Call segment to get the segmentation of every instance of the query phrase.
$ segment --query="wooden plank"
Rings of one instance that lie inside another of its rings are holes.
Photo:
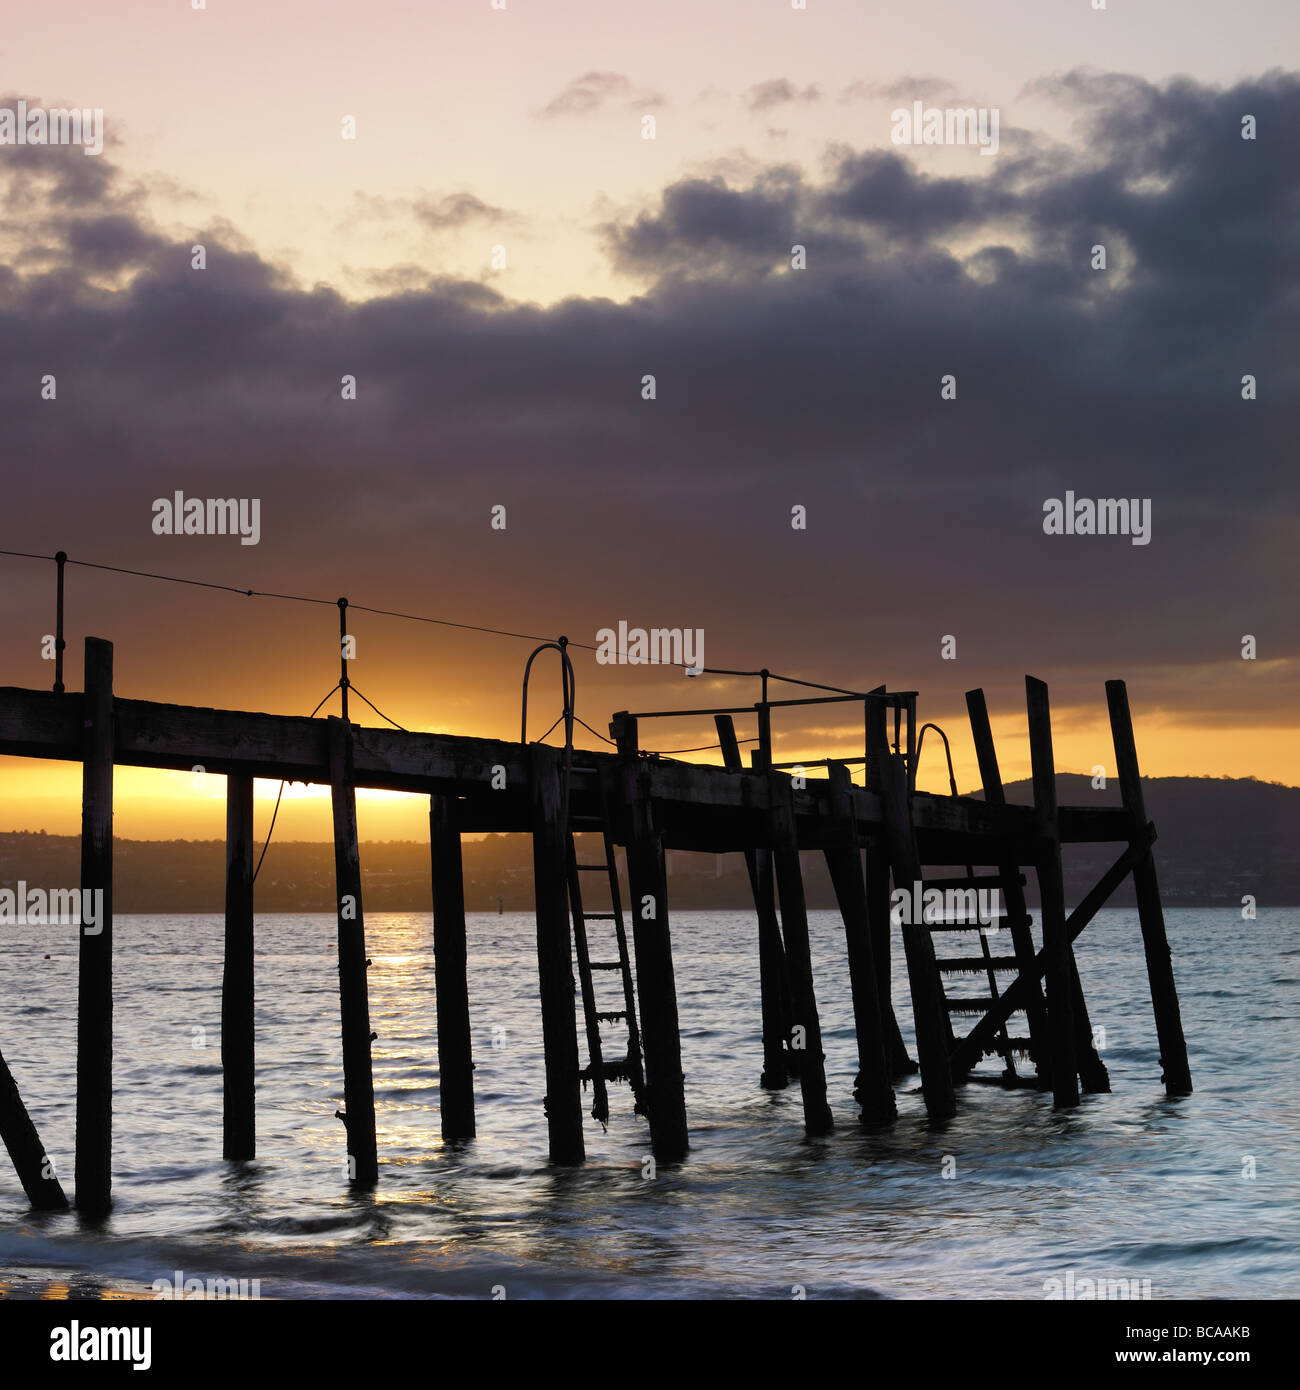
[[[85,638],[84,673],[85,692],[81,702],[83,782],[81,865],[82,902],[101,900],[95,926],[83,923],[79,930],[79,992],[78,997],[75,1198],[78,1209],[94,1216],[106,1213],[111,1204],[113,1012],[112,824],[114,745],[113,646],[105,640],[89,637]]]
[[[4,1057],[0,1053],[0,1138],[9,1154],[21,1183],[33,1209],[43,1211],[65,1209],[68,1203],[34,1125],[23,1103],[15,1081]]]
[[[983,1047],[1015,1011],[1026,1006],[1032,984],[1044,975],[1047,965],[1047,953],[1045,948],[1036,954],[1031,972],[1022,974],[1004,991],[999,1000],[963,1040],[958,1043],[952,1058],[953,1070],[959,1073],[969,1072],[981,1058]],[[1145,839],[1124,851],[1076,907],[1067,920],[1067,935],[1072,943],[1078,937],[1128,874],[1146,849]]]
[[[947,1045],[947,1019],[940,991],[931,934],[922,923],[904,923],[901,928],[908,967],[922,1085],[927,1112],[931,1119],[945,1119],[956,1113],[956,1103]],[[883,796],[890,857],[895,887],[910,892],[921,879],[921,868],[909,814],[908,771],[904,755],[882,755],[878,763],[884,783]]]
[[[628,824],[626,854],[646,1086],[646,1114],[650,1129],[652,1151],[658,1160],[672,1163],[684,1157],[689,1147],[677,1004],[662,843],[657,833],[644,763],[633,755],[621,757],[613,774],[610,801],[622,807]]]
[[[1193,1088],[1153,855],[1148,851],[1134,866],[1134,881],[1163,1072],[1163,1081],[1170,1096],[1190,1094]],[[1146,811],[1125,682],[1116,679],[1105,683],[1122,800],[1135,826],[1146,826]]]
[[[1057,821],[1055,773],[1047,686],[1041,681],[1026,675],[1026,692],[1036,820],[1040,844],[1036,868],[1039,885],[1047,968],[1046,975],[1050,1066],[1054,1103],[1058,1108],[1077,1105],[1079,1097],[1073,1006],[1070,941],[1066,929],[1063,879]]]
[[[254,783],[250,776],[227,777],[227,818],[224,963],[222,988],[223,1156],[228,1160],[252,1160],[256,1153],[255,1096],[254,947]]]
[[[358,1187],[372,1187],[378,1179],[376,1127],[371,1048],[372,1038],[368,1005],[367,968],[352,755],[351,725],[332,716],[328,721],[338,919],[337,943],[344,1080],[344,1112],[338,1112],[346,1125],[350,1180]]]
[[[861,853],[851,816],[850,774],[846,765],[831,763],[828,769],[832,793],[832,808],[842,814],[847,840],[841,848],[825,850],[825,856],[844,926],[858,1054],[858,1072],[855,1089],[863,1123],[889,1122],[896,1118],[897,1108],[892,1086],[873,951]]]
[[[742,850],[755,905],[758,927],[763,1066],[759,1084],[765,1089],[782,1089],[789,1083],[786,1048],[789,1037],[789,1005],[785,953],[775,906],[773,873],[770,850],[751,846]],[[744,769],[731,715],[716,715],[715,720],[725,766],[730,773],[741,773]]]
[[[197,763],[214,773],[330,784],[328,740],[324,720],[126,700],[115,701],[116,762],[126,765],[188,770]],[[527,824],[527,801],[491,789],[494,768],[504,767],[508,786],[526,788],[529,768],[527,747],[506,741],[353,726],[354,786],[457,795],[481,794],[482,823],[463,822],[463,828],[516,830]],[[0,687],[0,754],[79,760],[81,755],[82,696]],[[647,758],[650,794],[657,802],[704,806],[725,817],[732,811],[768,812],[768,790],[763,776],[729,774],[722,768]],[[916,794],[912,818],[918,837],[944,832],[978,836],[1032,834],[1032,811],[1026,806],[993,808],[969,799]],[[1127,840],[1133,825],[1127,812],[1118,808],[1061,808],[1062,839]],[[575,814],[598,814],[599,769],[613,754],[583,753],[591,767],[574,771],[572,790]],[[808,791],[794,793],[795,814],[805,848],[804,833],[826,819],[827,784],[810,782]],[[857,789],[853,801],[863,834],[881,825],[880,803],[875,793]],[[490,821],[494,808],[500,808],[501,823]]]
[[[467,939],[465,917],[461,834],[456,818],[457,804],[453,798],[437,795],[430,798],[430,846],[435,968],[435,999],[438,1042],[439,1101],[442,1139],[449,1141],[473,1138],[476,1134],[474,1085],[467,970]]]
[[[773,857],[791,999],[791,1051],[799,1054],[798,1072],[803,1104],[805,1131],[811,1136],[829,1134],[833,1129],[833,1117],[827,1101],[824,1053],[811,962],[806,905],[788,774],[771,772]]]
[[[585,1160],[572,961],[572,952],[566,874],[566,828],[563,824],[559,750],[538,744],[530,747],[533,808],[533,846],[538,965],[546,1081],[545,1112],[547,1117],[550,1161],[556,1164],[575,1165]]]

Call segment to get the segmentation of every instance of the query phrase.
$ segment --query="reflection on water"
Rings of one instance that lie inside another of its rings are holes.
[[[1163,1098],[1136,915],[1106,911],[1078,943],[1079,964],[1115,1091],[1057,1115],[1044,1095],[973,1085],[962,1090],[960,1115],[941,1126],[927,1122],[915,1077],[900,1086],[898,1123],[866,1134],[856,1127],[851,1093],[856,1064],[841,926],[833,913],[812,914],[813,949],[836,1134],[810,1142],[802,1135],[799,1093],[759,1090],[758,980],[752,916],[742,913],[678,913],[674,938],[692,1151],[684,1165],[652,1168],[645,1126],[624,1087],[612,1088],[609,1132],[589,1120],[585,1168],[548,1167],[533,922],[527,915],[482,915],[469,921],[479,1138],[445,1146],[438,1136],[434,987],[429,918],[416,914],[371,915],[367,923],[381,1178],[377,1192],[355,1195],[345,1184],[341,1070],[332,917],[275,915],[258,920],[258,1159],[235,1165],[221,1161],[220,917],[122,917],[117,926],[115,1210],[105,1223],[27,1214],[12,1170],[0,1172],[0,1290],[6,1296],[98,1298],[143,1291],[163,1276],[260,1278],[263,1296],[489,1296],[662,1295],[840,1296],[1040,1296],[1053,1277],[1151,1278],[1154,1297],[1293,1296],[1300,1286],[1294,959],[1300,948],[1300,911],[1277,911],[1245,924],[1230,909],[1167,913],[1197,1092],[1177,1102]],[[72,1162],[76,940],[70,928],[8,927],[0,947],[0,1038],[28,1105],[69,1187]],[[910,1011],[901,959],[895,962],[896,1000],[905,1032]]]

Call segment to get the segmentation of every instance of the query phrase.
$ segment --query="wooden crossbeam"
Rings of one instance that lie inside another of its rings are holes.
[[[331,785],[326,720],[114,699],[115,764],[187,771],[200,764],[210,772]],[[462,833],[530,830],[529,748],[510,741],[352,726],[352,770],[355,787],[445,794],[472,798],[461,820]],[[772,809],[766,777],[752,772],[728,773],[723,767],[644,758],[649,795],[665,809],[662,833],[669,847],[716,848],[697,836],[674,839],[673,818],[706,811],[719,849],[755,843],[748,822]],[[1022,806],[991,807],[979,800],[916,793],[912,799],[912,824],[928,860],[932,843],[950,836],[961,862],[994,862],[980,857],[995,836],[1023,849],[1033,841],[1032,808]],[[83,695],[0,687],[0,754],[77,761],[82,757]],[[1130,813],[1120,808],[1059,808],[1061,842],[1125,842],[1135,826]],[[809,778],[806,789],[792,794],[800,849],[822,849],[834,833],[828,780]],[[598,813],[600,768],[615,761],[615,754],[584,752],[570,784],[574,814]],[[878,794],[855,787],[851,803],[862,835],[879,834],[884,819]],[[504,769],[506,791],[491,789],[500,769]]]

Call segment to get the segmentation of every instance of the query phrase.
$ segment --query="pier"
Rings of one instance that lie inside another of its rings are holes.
[[[564,638],[538,649],[560,653],[565,746],[527,741],[527,703],[519,742],[367,726],[347,718],[345,661],[343,717],[299,717],[116,698],[111,642],[86,638],[84,691],[63,689],[62,625],[55,690],[0,688],[0,754],[83,764],[82,889],[103,893],[102,922],[79,936],[75,1206],[99,1214],[111,1207],[113,1074],[112,792],[116,766],[208,771],[228,778],[225,964],[222,987],[223,1153],[231,1161],[255,1157],[253,778],[326,785],[332,795],[337,891],[341,1059],[350,1181],[363,1188],[379,1181],[356,793],[364,787],[428,796],[441,1137],[466,1140],[492,1124],[476,1107],[460,837],[490,832],[532,835],[536,903],[538,992],[544,1045],[549,1158],[558,1165],[582,1163],[586,1123],[645,1122],[658,1161],[680,1162],[690,1150],[689,1085],[682,1068],[665,850],[743,854],[754,898],[753,948],[760,964],[754,1085],[800,1088],[805,1132],[826,1135],[837,1122],[827,1090],[800,854],[824,854],[842,919],[859,1066],[849,1122],[874,1127],[896,1118],[895,1086],[918,1070],[927,1116],[938,1124],[956,1114],[964,1086],[983,1080],[1047,1092],[1062,1109],[1110,1085],[1093,1040],[1073,946],[1122,880],[1133,875],[1165,1091],[1187,1095],[1191,1082],[1125,684],[1106,682],[1121,807],[1057,805],[1048,687],[1026,677],[1034,805],[1006,802],[983,692],[969,691],[966,705],[984,796],[958,796],[950,765],[948,796],[918,790],[917,765],[932,725],[917,727],[917,692],[847,691],[788,700],[770,699],[767,673],[752,705],[613,714],[607,753],[573,747],[573,673]],[[784,709],[838,704],[861,711],[862,756],[803,764],[773,763],[772,722]],[[33,1208],[66,1204],[26,1105],[0,1056],[0,1133]],[[652,721],[712,717],[724,765],[704,765],[644,750],[641,731]],[[1001,903],[995,952],[978,919],[892,920],[892,893],[920,902],[931,888],[953,900]],[[1068,914],[1060,875],[1063,846],[1112,842],[1116,859]],[[905,950],[917,1059],[908,1056],[890,998],[890,944],[897,932]],[[749,765],[742,761],[736,719],[755,721]],[[1024,905],[1027,874],[1035,875],[1041,907],[1037,925]],[[626,1087],[625,1113],[611,1122],[610,1089]],[[954,993],[961,979],[981,981],[983,994]],[[1001,1072],[979,1071],[985,1058],[997,1058]]]

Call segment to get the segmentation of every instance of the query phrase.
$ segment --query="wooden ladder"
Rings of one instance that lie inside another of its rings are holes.
[[[1010,928],[1013,955],[992,953],[984,923],[939,921],[925,924],[932,936],[947,939],[954,933],[978,932],[980,955],[934,955],[949,1034],[950,1054],[961,1040],[952,1029],[953,1015],[982,1017],[995,1007],[1000,997],[998,974],[1018,975],[1032,966],[1034,954],[1031,917],[1025,912],[1013,912],[1022,902],[1023,874],[1016,874],[1010,879],[1002,872],[979,876],[968,866],[965,876],[924,881],[922,889],[978,891],[1000,890],[1010,901],[1011,911],[1000,910],[994,915],[1000,926]],[[1011,1036],[1005,1020],[982,1048],[983,1056],[999,1055],[1005,1066],[1000,1081],[1004,1086],[1040,1086],[1038,1075],[1023,1077],[1017,1072],[1015,1055],[1027,1056],[1036,1063],[1038,1049],[1032,1036]],[[946,989],[951,976],[983,975],[990,992],[975,996],[951,996]]]

